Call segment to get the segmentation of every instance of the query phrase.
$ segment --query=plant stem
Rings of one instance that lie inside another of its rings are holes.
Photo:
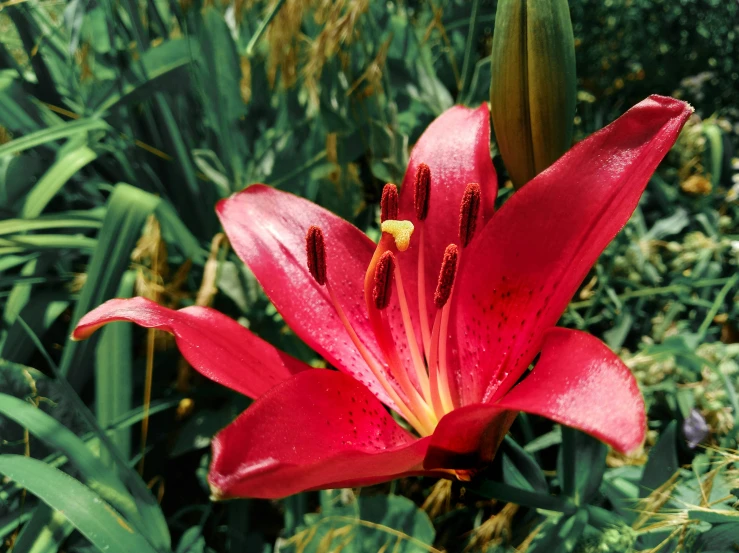
[[[461,80],[459,89],[458,98],[462,98],[464,90],[468,80],[467,78],[471,57],[471,52],[473,45],[474,31],[476,24],[480,1],[478,0],[473,0],[471,17],[470,17],[464,56],[461,75]]]
[[[246,50],[246,56],[250,57],[257,43],[266,30],[269,25],[280,10],[286,0],[278,0],[262,22],[260,24],[248,44]]]

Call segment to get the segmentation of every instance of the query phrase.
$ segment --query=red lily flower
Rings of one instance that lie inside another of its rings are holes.
[[[674,99],[652,96],[577,146],[520,190],[493,216],[497,184],[489,153],[489,115],[486,105],[474,110],[455,106],[433,122],[414,148],[399,198],[393,185],[386,187],[382,202],[383,234],[377,245],[349,223],[303,199],[259,184],[218,203],[217,211],[231,243],[294,332],[338,370],[314,369],[279,351],[223,315],[211,309],[190,307],[175,312],[141,298],[109,301],[82,318],[72,337],[82,340],[107,321],[126,320],[172,332],[185,359],[206,376],[257,400],[215,438],[209,480],[216,499],[243,496],[273,498],[313,489],[365,485],[416,473],[468,478],[471,472],[490,461],[519,411],[533,413],[582,430],[625,452],[641,445],[645,431],[644,403],[630,371],[604,344],[586,333],[553,327],[598,256],[630,217],[653,171],[675,141],[692,108]],[[522,378],[538,354],[534,369]]]

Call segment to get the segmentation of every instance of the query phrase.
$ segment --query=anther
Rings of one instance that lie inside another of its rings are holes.
[[[458,257],[458,248],[455,244],[451,244],[446,247],[442,263],[437,286],[434,296],[434,302],[437,308],[442,309],[447,302],[451,294],[456,274]]]
[[[380,258],[375,266],[374,279],[374,283],[372,295],[374,303],[377,309],[382,310],[388,306],[391,295],[391,288],[395,265],[395,260],[392,252],[386,251]]]
[[[381,199],[381,222],[388,220],[394,220],[398,218],[399,210],[399,198],[397,188],[394,184],[389,183],[384,186]]]
[[[479,184],[475,183],[469,183],[465,189],[460,209],[459,236],[462,248],[466,247],[472,240],[476,228],[477,218],[481,202],[481,190]]]
[[[425,220],[428,214],[431,178],[431,172],[428,166],[424,163],[420,163],[417,168],[415,177],[414,196],[414,204],[416,216],[420,222]]]
[[[326,282],[326,256],[324,238],[321,228],[317,226],[311,226],[306,235],[306,251],[308,264],[308,268],[310,273],[319,285],[324,285]]]

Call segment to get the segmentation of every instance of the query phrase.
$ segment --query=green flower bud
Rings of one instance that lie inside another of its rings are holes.
[[[558,159],[571,146],[573,122],[576,98],[576,82],[574,38],[567,0],[500,0],[497,7],[492,54],[491,111],[498,146],[514,185],[519,188]]]

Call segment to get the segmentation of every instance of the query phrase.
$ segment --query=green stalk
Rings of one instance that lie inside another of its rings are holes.
[[[262,21],[247,45],[246,54],[250,58],[257,43],[281,8],[286,0],[278,0],[268,14],[266,18]]]

